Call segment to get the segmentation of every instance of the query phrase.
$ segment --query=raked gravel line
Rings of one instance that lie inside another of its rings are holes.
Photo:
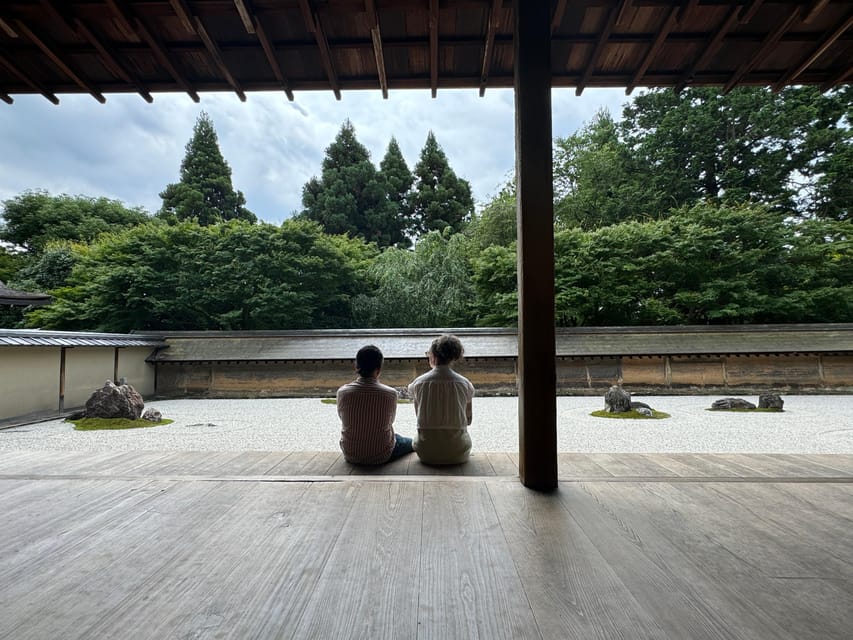
[[[633,396],[672,417],[660,420],[617,420],[591,417],[589,412],[603,408],[603,397],[557,397],[559,452],[618,453],[692,452],[701,453],[853,453],[853,396],[784,395],[785,411],[781,413],[743,413],[706,411],[713,401],[722,396]],[[131,430],[78,432],[69,424],[57,420],[0,430],[0,450],[124,451],[129,450],[178,451],[337,451],[339,424],[335,406],[310,399],[186,400],[152,401],[145,406],[156,408],[175,423],[165,426]],[[474,421],[470,429],[475,449],[489,452],[518,452],[517,397],[474,399]],[[400,404],[395,427],[400,434],[412,435],[416,427],[412,405]],[[758,398],[743,396],[754,403]]]

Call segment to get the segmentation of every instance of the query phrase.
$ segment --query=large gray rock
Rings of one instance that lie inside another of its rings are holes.
[[[103,387],[95,391],[87,401],[85,407],[85,414],[87,418],[125,418],[135,420],[140,418],[144,407],[144,401],[142,397],[131,385],[127,384],[116,386],[108,379]]]
[[[759,399],[758,407],[765,409],[773,409],[782,410],[783,408],[784,402],[779,394],[771,393],[766,393],[764,394],[760,394]]]
[[[141,417],[142,420],[151,421],[149,422],[157,423],[162,420],[162,415],[160,411],[156,409],[152,408],[147,408],[144,412]]]
[[[753,410],[757,407],[752,403],[740,398],[733,398],[729,397],[714,401],[711,406],[711,410],[730,410],[734,409],[747,410]]]
[[[625,391],[620,385],[613,385],[605,394],[605,411],[613,413],[622,413],[631,411],[632,407],[630,392]]]

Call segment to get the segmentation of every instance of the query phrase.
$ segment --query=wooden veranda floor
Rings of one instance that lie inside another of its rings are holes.
[[[512,454],[482,454],[452,476],[437,475],[411,458],[377,470],[354,469],[332,454],[168,452],[70,453],[23,451],[2,454],[0,470],[0,639],[228,638],[485,638],[607,639],[672,638],[850,639],[853,619],[853,455],[562,454],[560,461],[560,487],[548,495],[525,490],[517,481]]]

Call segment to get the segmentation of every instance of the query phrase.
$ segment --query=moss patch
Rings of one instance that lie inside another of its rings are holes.
[[[590,415],[596,417],[619,419],[662,419],[671,417],[670,414],[654,410],[652,410],[652,416],[648,416],[640,413],[636,410],[632,410],[628,412],[618,413],[612,413],[605,410],[599,410],[591,413]]]
[[[74,424],[74,429],[80,431],[105,430],[114,430],[152,427],[170,424],[174,422],[173,420],[163,419],[156,423],[146,420],[139,419],[135,420],[120,418],[115,419],[95,418],[84,418],[77,420],[65,420]]]

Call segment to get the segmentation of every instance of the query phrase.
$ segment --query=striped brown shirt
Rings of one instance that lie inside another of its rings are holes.
[[[397,392],[392,388],[378,382],[376,378],[359,376],[355,381],[340,387],[337,393],[337,410],[342,422],[340,445],[345,458],[349,462],[359,464],[381,464],[388,460],[395,446],[395,436],[393,427],[397,406]]]

